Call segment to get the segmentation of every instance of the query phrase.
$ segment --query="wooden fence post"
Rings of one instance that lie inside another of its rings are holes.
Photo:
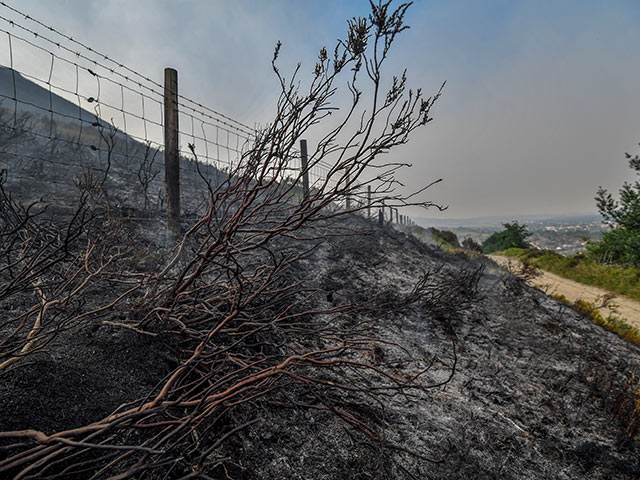
[[[367,187],[367,217],[370,218],[371,218],[371,198],[372,194],[371,191],[371,187],[369,184]]]
[[[306,200],[309,198],[309,183],[308,160],[307,145],[307,141],[301,138],[300,142],[301,164],[301,168],[303,176],[303,199]]]
[[[383,227],[384,223],[384,215],[383,210],[381,207],[378,211],[378,223],[379,227]]]
[[[178,100],[178,89],[177,70],[170,68],[165,68],[164,99],[164,128],[165,142],[164,149],[165,177],[167,196],[167,225],[169,235],[176,237],[180,234],[180,176],[179,153]]]

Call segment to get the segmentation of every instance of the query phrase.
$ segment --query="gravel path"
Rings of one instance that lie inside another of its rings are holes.
[[[604,289],[576,282],[540,269],[541,275],[528,281],[529,284],[542,290],[549,295],[556,294],[564,295],[570,301],[581,299],[598,304],[605,295],[614,295],[615,297],[608,307],[601,309],[605,316],[612,314],[624,318],[630,324],[640,329],[640,302],[632,300],[628,298],[608,291]],[[520,271],[521,262],[514,258],[495,255],[488,256],[501,266],[506,268],[514,273]]]

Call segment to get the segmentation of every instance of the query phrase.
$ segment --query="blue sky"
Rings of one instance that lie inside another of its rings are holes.
[[[388,65],[389,77],[407,67],[410,84],[433,93],[445,79],[448,87],[433,112],[435,120],[397,153],[399,159],[412,161],[414,168],[400,177],[410,190],[441,176],[445,181],[424,194],[424,198],[450,206],[449,210],[439,216],[456,217],[499,215],[511,220],[519,215],[595,211],[593,198],[599,184],[615,191],[624,180],[634,180],[623,153],[640,151],[640,84],[640,2],[633,0],[449,0],[434,1],[418,0],[411,6],[406,21],[412,27],[399,38]],[[169,0],[8,0],[10,4],[79,39],[143,73],[160,79],[165,65],[179,69],[181,92],[250,125],[269,122],[278,86],[270,70],[271,55],[277,39],[283,42],[282,65],[285,72],[301,60],[309,72],[321,45],[332,46],[344,33],[347,18],[368,13],[368,1],[237,0],[233,1]]]

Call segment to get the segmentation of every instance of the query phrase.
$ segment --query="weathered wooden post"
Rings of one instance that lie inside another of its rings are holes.
[[[179,153],[178,100],[178,93],[177,70],[170,68],[165,68],[164,101],[164,115],[165,123],[164,127],[165,141],[164,150],[165,172],[165,177],[167,196],[167,225],[169,235],[174,237],[180,235],[180,176]]]
[[[307,145],[307,141],[301,138],[300,142],[301,162],[301,166],[303,177],[303,199],[306,200],[309,198],[309,183],[308,160]]]
[[[367,187],[367,217],[370,218],[371,218],[371,198],[372,194],[371,191],[371,187],[369,184]]]
[[[347,187],[346,204],[346,209],[348,212],[351,208],[351,201],[350,188],[351,184],[350,177],[349,173],[347,173],[346,182]]]
[[[396,207],[395,211],[396,217],[396,223],[398,224],[400,223],[399,218],[399,211]]]
[[[383,227],[384,223],[384,215],[383,210],[381,207],[378,211],[378,223],[379,227]]]

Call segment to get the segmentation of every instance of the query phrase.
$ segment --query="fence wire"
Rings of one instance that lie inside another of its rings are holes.
[[[163,209],[165,202],[163,149],[164,143],[164,85],[8,4],[0,0],[0,45],[5,45],[0,51],[0,169],[5,170],[6,181],[12,182],[23,196],[49,195],[61,197],[92,187],[98,177],[123,190],[123,203],[143,204],[146,210]],[[185,210],[195,210],[207,194],[206,184],[200,177],[189,144],[194,146],[200,164],[211,167],[204,173],[210,178],[233,170],[255,139],[254,130],[245,124],[186,96],[178,93],[181,186]],[[309,186],[313,189],[326,181],[333,166],[321,161],[313,163],[309,169]],[[302,167],[298,151],[289,161],[291,178],[296,180]],[[353,201],[362,206],[367,195],[354,195]],[[335,187],[335,181],[330,179],[327,185]]]
[[[159,209],[164,205],[164,164],[163,159],[164,131],[164,87],[160,83],[5,2],[0,2],[0,51],[0,168],[6,171],[6,181],[15,183],[20,193],[62,194],[76,191],[94,177],[108,176],[109,182],[118,184],[128,202],[155,203]],[[190,143],[195,146],[199,161],[221,171],[228,170],[239,162],[243,153],[250,147],[254,134],[250,127],[184,95],[179,95],[179,104],[182,146]],[[180,166],[186,210],[206,196],[206,183],[199,180],[190,149],[182,148]]]

